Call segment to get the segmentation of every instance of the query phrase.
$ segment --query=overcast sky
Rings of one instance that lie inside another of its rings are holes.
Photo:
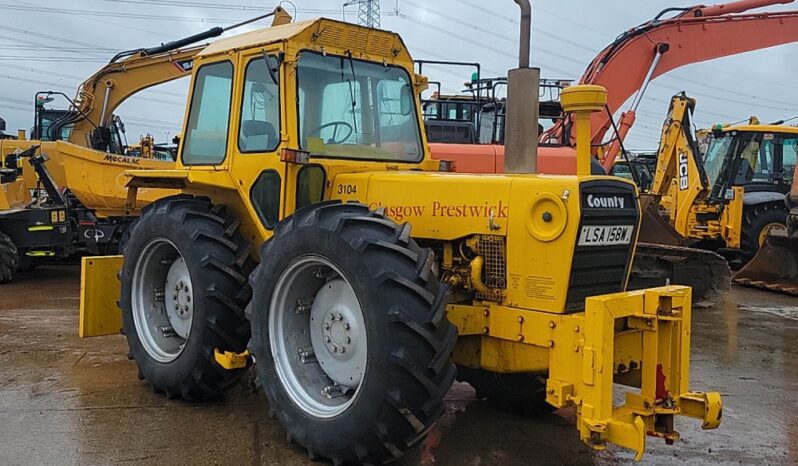
[[[103,65],[117,51],[150,46],[203,31],[215,25],[225,26],[274,8],[265,0],[0,0],[0,114],[7,122],[7,133],[32,126],[34,93],[41,90],[59,90],[73,96],[78,85]],[[684,67],[656,79],[639,109],[637,122],[628,139],[628,146],[640,149],[656,148],[661,124],[671,95],[681,88],[698,100],[695,122],[701,128],[720,122],[732,122],[756,115],[765,122],[798,115],[798,87],[796,81],[798,46],[788,45]],[[382,0],[382,28],[401,33],[415,58],[482,62],[485,75],[506,75],[506,70],[517,65],[517,7],[512,0]],[[668,6],[689,6],[694,2],[678,0],[649,0],[643,1],[533,0],[533,65],[540,67],[544,78],[578,79],[591,59],[620,33],[647,20]],[[162,141],[180,131],[188,80],[180,80],[137,95],[117,111],[127,123],[128,138],[132,144],[146,131]],[[293,0],[295,8],[285,1],[284,6],[300,20],[321,16],[341,19],[341,0]],[[431,79],[444,81],[444,92],[458,92],[471,71],[429,68],[424,71]],[[356,7],[347,9],[346,20],[356,21]],[[798,5],[784,5],[767,10],[798,10]]]

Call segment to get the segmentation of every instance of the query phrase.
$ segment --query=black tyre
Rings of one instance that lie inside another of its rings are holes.
[[[515,374],[501,374],[482,370],[463,367],[458,367],[458,380],[469,383],[475,390],[477,399],[484,400],[499,409],[525,415],[537,416],[551,413],[557,409],[546,402],[545,380],[541,375],[523,373]]]
[[[158,391],[162,391],[170,398],[179,396],[190,400],[205,399],[216,396],[242,376],[246,370],[227,371],[217,364],[214,357],[214,350],[240,352],[245,350],[250,336],[249,325],[243,314],[251,293],[246,277],[251,269],[249,256],[250,247],[238,231],[239,222],[226,214],[224,206],[213,206],[207,198],[179,196],[161,200],[145,208],[125,247],[125,258],[121,276],[122,288],[123,332],[127,338],[131,358],[137,362],[141,378],[145,379]]]
[[[0,283],[7,283],[14,279],[19,265],[19,258],[17,249],[14,243],[9,236],[0,231]]]
[[[419,247],[410,237],[410,226],[399,225],[362,205],[330,202],[303,209],[277,227],[274,237],[265,243],[261,251],[262,262],[252,275],[253,298],[247,312],[252,321],[252,348],[257,362],[259,383],[270,401],[271,411],[287,429],[289,439],[305,447],[311,458],[328,457],[336,464],[355,462],[380,464],[398,458],[420,441],[443,413],[443,399],[454,380],[456,370],[449,360],[456,338],[456,329],[445,317],[446,291],[433,274],[433,252]]]
[[[22,250],[18,250],[19,259],[18,268],[19,271],[26,272],[31,271],[37,268],[41,264],[41,260],[27,255],[27,251]]]
[[[786,219],[788,215],[788,211],[786,207],[783,203],[770,203],[766,204],[761,204],[748,207],[744,210],[741,235],[741,265],[745,265],[755,256],[764,240],[768,230],[771,228],[780,226],[786,229]]]

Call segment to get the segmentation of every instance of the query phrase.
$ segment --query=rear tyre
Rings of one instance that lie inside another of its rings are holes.
[[[11,238],[2,232],[0,232],[0,283],[7,283],[14,279],[19,266],[19,258],[17,248]]]
[[[242,376],[246,369],[226,371],[215,362],[214,350],[244,352],[250,335],[249,325],[244,316],[244,308],[251,294],[246,278],[251,268],[249,258],[250,247],[238,232],[238,221],[227,215],[224,206],[213,206],[208,199],[180,196],[161,200],[146,208],[126,244],[121,278],[122,284],[121,307],[123,311],[123,330],[127,338],[131,357],[136,361],[141,375],[158,391],[162,391],[170,398],[180,396],[187,400],[207,399],[218,395]]]
[[[468,368],[460,366],[458,370],[458,380],[469,383],[475,390],[477,399],[484,400],[496,408],[515,413],[532,416],[538,416],[554,412],[556,408],[546,402],[546,387],[545,380],[539,375],[525,373],[511,374],[501,374],[483,370]]]
[[[744,210],[741,235],[741,265],[748,263],[756,254],[763,243],[768,231],[772,228],[786,228],[786,219],[788,215],[788,211],[785,205],[781,203],[757,204]]]
[[[309,206],[277,226],[274,237],[265,243],[261,251],[262,262],[252,275],[253,299],[247,311],[252,321],[252,348],[257,362],[259,383],[270,401],[271,409],[287,431],[289,438],[306,448],[311,457],[327,457],[335,463],[385,463],[401,456],[421,440],[444,412],[443,398],[453,382],[456,370],[449,360],[456,338],[456,329],[445,317],[446,292],[432,272],[433,252],[418,246],[410,237],[410,226],[397,224],[362,205],[333,202]]]

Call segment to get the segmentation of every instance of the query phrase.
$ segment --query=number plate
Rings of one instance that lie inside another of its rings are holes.
[[[624,225],[620,226],[582,226],[578,244],[580,246],[607,246],[627,244],[631,243],[634,226],[632,225]]]

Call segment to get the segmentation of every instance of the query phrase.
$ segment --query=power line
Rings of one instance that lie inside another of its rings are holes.
[[[247,5],[222,3],[198,2],[194,2],[174,0],[97,0],[107,2],[127,4],[144,4],[164,6],[193,7],[193,8],[214,9],[249,11],[265,11],[269,9],[264,7]],[[300,13],[317,14],[340,14],[341,10],[327,9],[300,8],[293,11]]]
[[[151,98],[139,95],[135,95],[130,98],[131,99],[124,102],[133,101],[148,101],[157,103],[182,107],[185,107],[185,102],[161,99]],[[33,83],[46,86],[54,86],[63,89],[62,84],[18,77],[19,76],[4,75],[0,75],[0,78],[28,83]]]
[[[60,43],[64,43],[82,46],[98,51],[112,51],[116,49],[101,47],[95,44],[84,42],[62,37],[45,34],[40,32],[36,32],[10,26],[4,25],[0,25],[0,29],[5,30],[19,34],[56,41]]]

